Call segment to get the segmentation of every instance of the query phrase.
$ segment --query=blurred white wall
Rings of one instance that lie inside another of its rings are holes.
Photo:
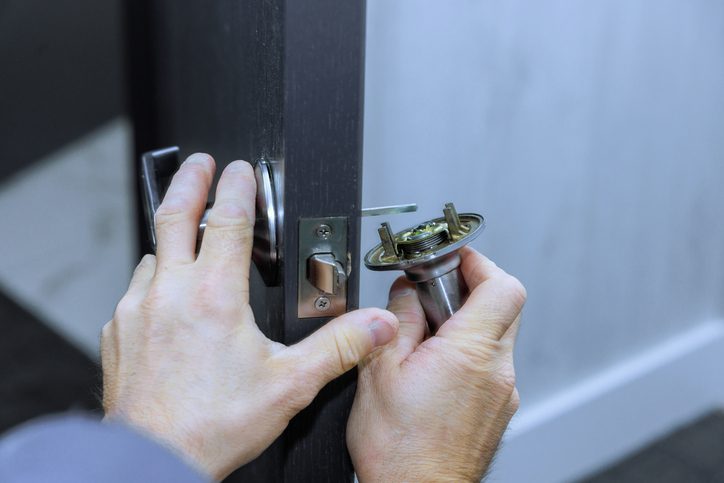
[[[364,176],[363,205],[370,206],[416,201],[421,212],[388,218],[398,229],[439,213],[445,201],[454,201],[460,211],[476,211],[485,214],[489,228],[474,245],[524,282],[529,292],[516,358],[523,412],[617,365],[700,327],[724,314],[724,3],[706,0],[624,1],[594,1],[368,0]],[[391,275],[365,271],[362,275],[362,306],[384,304]],[[363,221],[363,249],[376,244],[376,218]]]

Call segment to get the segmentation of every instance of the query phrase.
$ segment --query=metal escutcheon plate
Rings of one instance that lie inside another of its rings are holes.
[[[279,260],[281,259],[281,247],[283,216],[282,206],[279,196],[281,185],[281,176],[275,168],[273,162],[265,159],[259,159],[254,166],[254,171],[257,185],[256,208],[256,217],[254,233],[253,259],[259,271],[267,286],[275,286],[279,284],[280,278]]]

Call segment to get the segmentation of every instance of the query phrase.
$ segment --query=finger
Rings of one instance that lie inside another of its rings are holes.
[[[115,351],[112,343],[113,331],[114,330],[113,321],[111,320],[102,327],[100,338],[100,345],[101,365],[104,370],[109,367],[115,357]]]
[[[253,241],[253,230],[255,218],[256,183],[253,170],[250,164],[244,161],[234,161],[228,165],[222,174],[218,184],[214,205],[209,215],[199,255],[199,261],[215,266],[235,279],[244,282],[244,291],[248,291],[248,281]]]
[[[497,275],[506,273],[497,266],[494,262],[472,248],[468,246],[464,246],[459,252],[461,257],[461,270],[468,286],[471,291],[476,287],[488,279]]]
[[[413,283],[402,276],[396,280],[390,288],[389,299],[387,309],[395,315],[399,322],[398,335],[389,346],[389,351],[394,351],[401,360],[411,354],[424,338],[426,327],[426,318]]]
[[[209,190],[213,177],[215,167],[213,158],[207,154],[197,153],[190,156],[181,166],[171,181],[163,200],[155,215],[158,263],[162,266],[177,264],[190,263],[194,261],[197,235],[199,222],[205,208]]]
[[[317,392],[329,382],[354,367],[375,349],[390,342],[396,335],[398,328],[398,321],[392,313],[381,309],[361,309],[343,315],[333,320],[302,341],[286,349],[287,355],[295,361],[294,365],[305,374],[311,375],[313,380],[308,381]]]
[[[126,323],[135,319],[137,311],[148,291],[154,277],[156,266],[156,258],[152,255],[145,255],[135,269],[127,291],[118,303],[114,311],[113,320],[117,322],[122,321]]]
[[[480,337],[496,340],[500,340],[519,316],[526,299],[526,291],[522,284],[515,278],[500,270],[491,273],[487,279],[474,288],[465,304],[440,329],[436,335],[446,337],[458,337],[464,339]]]
[[[130,282],[126,295],[135,298],[145,296],[154,276],[156,267],[156,256],[147,253],[141,260],[135,269]]]

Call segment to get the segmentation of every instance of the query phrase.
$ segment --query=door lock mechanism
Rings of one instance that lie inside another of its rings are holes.
[[[347,217],[324,217],[322,218],[303,218],[299,220],[298,257],[298,318],[306,318],[336,316],[344,314],[347,309],[347,282],[351,267],[347,241]]]
[[[307,278],[309,282],[324,294],[333,295],[339,294],[347,282],[347,275],[341,262],[337,261],[333,253],[324,253],[322,254],[316,254],[309,257],[307,267]]]
[[[436,332],[444,322],[464,304],[470,294],[460,269],[461,258],[458,251],[477,237],[485,229],[485,221],[481,215],[472,213],[458,214],[453,203],[447,203],[443,211],[444,216],[430,220],[396,233],[392,231],[389,223],[383,223],[378,231],[381,243],[368,252],[364,260],[365,264],[369,269],[378,271],[395,270],[403,270],[408,280],[414,282],[432,334]]]
[[[347,217],[300,218],[298,242],[298,318],[326,317],[342,315],[347,309],[347,282],[353,266],[348,246]],[[360,216],[376,216],[412,212],[417,210],[416,203],[361,209]]]
[[[481,234],[485,226],[483,216],[474,213],[458,214],[453,204],[447,203],[442,216],[394,234],[389,223],[383,223],[379,230],[381,243],[368,252],[363,261],[370,270],[403,270],[408,278],[415,283],[432,334],[467,300],[468,290],[459,267],[461,261],[458,250]],[[348,278],[352,269],[352,257],[348,247],[348,217],[299,218],[297,282],[298,318],[326,317],[342,315],[347,309]],[[281,197],[283,184],[281,163],[261,158],[253,164],[257,187],[253,253],[252,257],[267,286],[278,286],[281,278],[283,214],[283,206]],[[146,152],[141,158],[141,177],[145,218],[152,249],[156,251],[155,214],[174,174],[180,166],[178,146]],[[361,216],[387,215],[417,211],[415,203],[365,209],[360,212]],[[199,224],[197,246],[201,243],[212,204],[208,204]]]

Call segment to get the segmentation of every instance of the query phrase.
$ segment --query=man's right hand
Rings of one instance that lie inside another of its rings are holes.
[[[356,472],[361,482],[438,481],[479,481],[486,472],[506,428],[519,403],[513,363],[513,350],[526,293],[519,281],[506,273],[485,257],[467,247],[462,250],[462,271],[471,293],[467,303],[441,327],[435,336],[427,338],[425,317],[413,285],[400,277],[391,288],[388,309],[398,316],[400,323],[398,335],[390,344],[373,352],[359,367],[358,389],[348,424],[347,441]]]

